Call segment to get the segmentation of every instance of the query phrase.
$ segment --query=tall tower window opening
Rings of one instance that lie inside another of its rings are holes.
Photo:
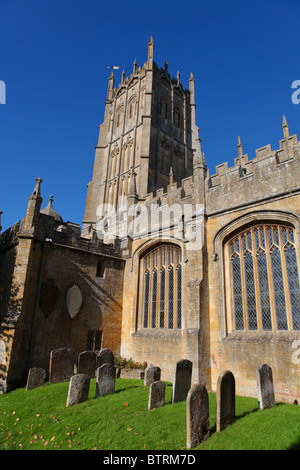
[[[167,119],[168,117],[168,102],[167,98],[163,96],[160,101],[160,114],[163,118]]]

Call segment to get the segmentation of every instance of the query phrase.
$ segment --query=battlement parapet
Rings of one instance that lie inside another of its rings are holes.
[[[249,161],[248,154],[240,154],[234,161],[234,166],[228,168],[228,161],[221,164],[216,167],[216,173],[210,176],[209,172],[206,181],[206,200],[208,212],[214,212],[225,208],[229,208],[239,204],[246,204],[258,198],[271,197],[293,189],[299,187],[300,175],[300,145],[296,135],[294,135],[279,141],[279,149],[275,150],[271,150],[271,145],[267,145],[256,150],[256,157]]]
[[[97,235],[96,231],[93,228],[87,235],[87,237],[82,236],[80,225],[69,221],[65,222],[57,221],[55,218],[45,214],[40,213],[38,227],[34,235],[34,238],[42,242],[48,242],[67,247],[105,255],[121,256],[120,243],[118,239],[109,244],[104,243]],[[25,237],[28,235],[32,237],[33,235],[25,232],[16,230],[15,236],[18,237],[18,235]]]
[[[17,244],[18,243],[18,239],[17,235],[19,231],[20,227],[20,220],[13,225],[13,226],[8,228],[5,232],[1,233],[0,234],[0,251],[4,250],[8,248]]]
[[[190,176],[178,182],[174,182],[162,188],[157,189],[155,192],[148,193],[144,198],[145,203],[148,204],[156,203],[165,202],[172,200],[175,202],[179,202],[184,199],[192,196],[193,192],[193,178],[194,177]]]

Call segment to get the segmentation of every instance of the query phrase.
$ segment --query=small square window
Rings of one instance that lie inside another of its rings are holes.
[[[100,350],[101,350],[102,340],[102,331],[100,330],[90,330],[88,331],[87,342],[87,350],[95,351]]]

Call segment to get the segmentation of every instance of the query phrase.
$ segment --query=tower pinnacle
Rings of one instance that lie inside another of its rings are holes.
[[[284,139],[288,139],[289,138],[289,134],[288,123],[287,123],[285,115],[283,117],[282,123],[282,127],[283,131]]]
[[[153,63],[154,49],[154,41],[152,35],[151,36],[148,43],[148,67],[151,68],[153,67]]]

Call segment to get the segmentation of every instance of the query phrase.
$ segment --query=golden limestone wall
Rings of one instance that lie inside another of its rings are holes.
[[[207,223],[207,240],[209,292],[210,338],[210,365],[211,387],[214,391],[219,374],[225,369],[231,370],[236,378],[237,393],[243,395],[256,396],[256,369],[265,362],[272,367],[277,400],[292,402],[300,397],[300,382],[299,359],[295,346],[300,346],[300,331],[234,331],[234,324],[230,306],[231,291],[228,287],[229,281],[229,272],[226,268],[229,262],[224,251],[224,245],[229,238],[245,228],[257,223],[282,223],[289,224],[295,228],[295,244],[298,257],[298,272],[300,272],[299,247],[300,231],[300,197],[299,193],[300,171],[300,149],[295,135],[281,142],[279,152],[272,152],[270,148],[258,149],[256,158],[247,165],[251,169],[244,174],[240,174],[238,165],[228,169],[227,165],[218,167],[215,175],[208,180],[207,197],[208,218]],[[282,152],[292,140],[290,151]]]

